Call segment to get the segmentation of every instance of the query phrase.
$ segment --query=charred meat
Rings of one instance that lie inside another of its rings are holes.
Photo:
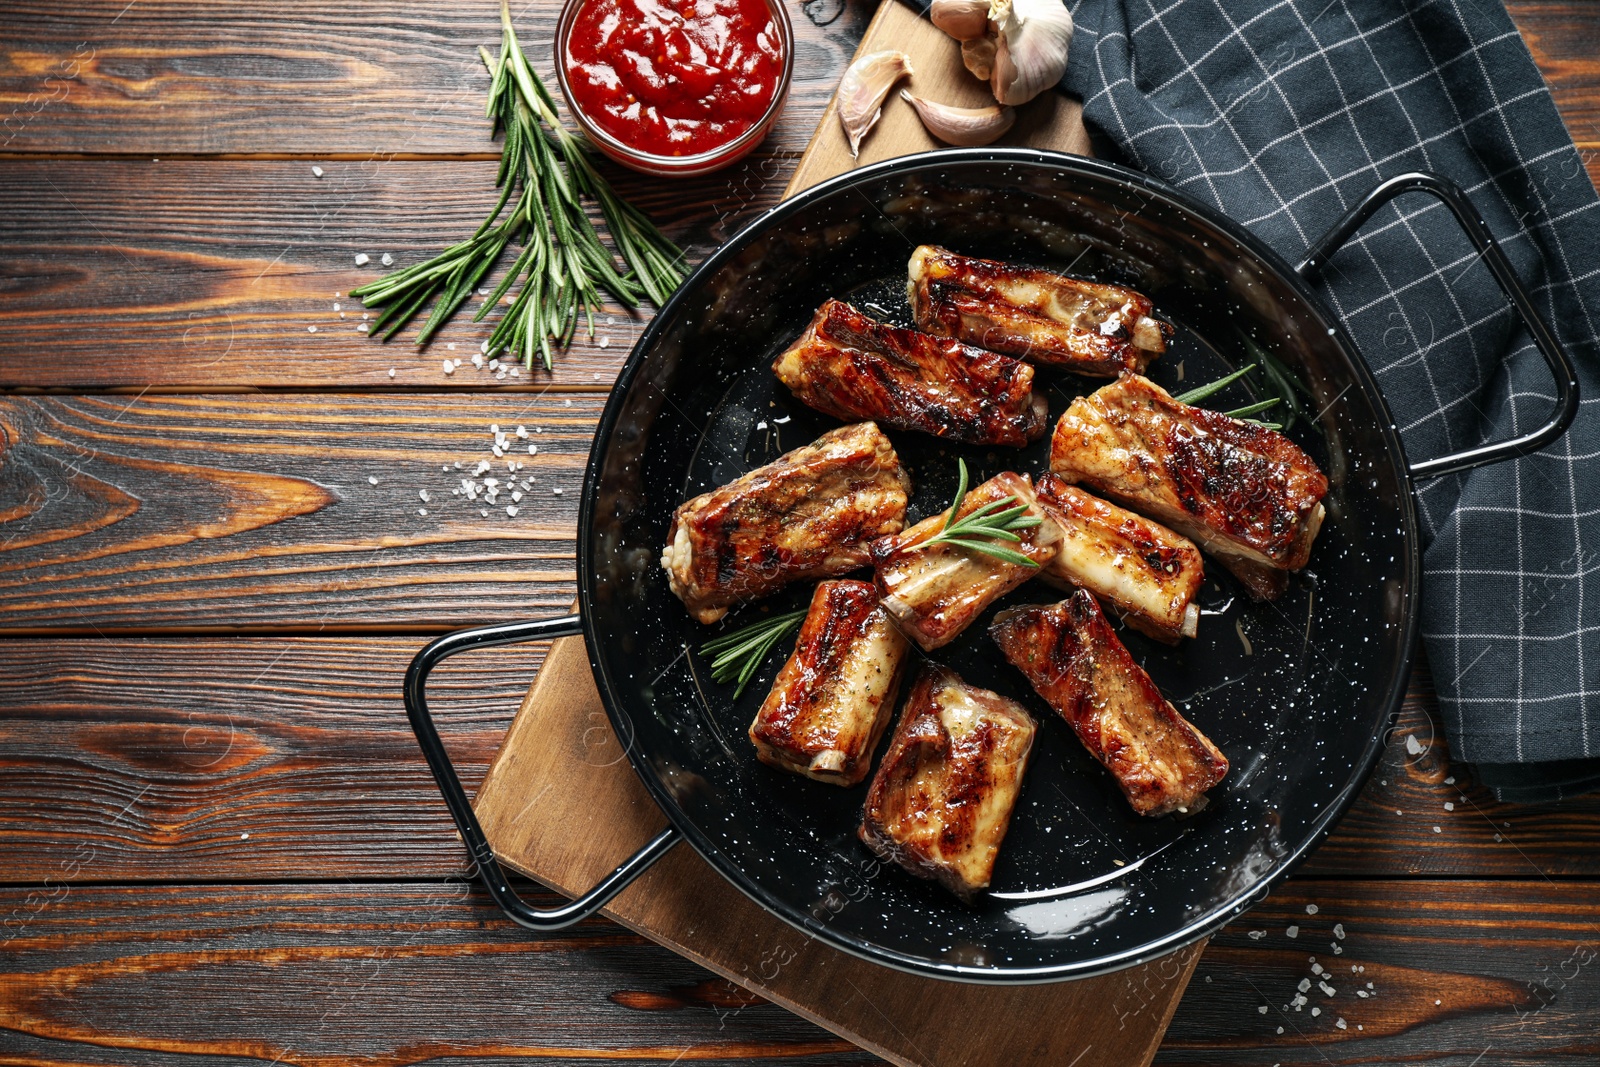
[[[918,246],[910,259],[908,292],[917,324],[923,330],[1037,363],[1062,365],[1077,373],[1097,377],[1113,377],[1124,371],[1140,372],[1164,351],[1170,328],[1152,317],[1150,300],[1132,289],[1076,279],[1040,270],[958,255],[935,245]]]
[[[888,438],[871,422],[838,428],[725,486],[684,503],[676,511],[661,561],[673,591],[697,620],[708,625],[720,619],[732,605],[768,595],[791,581],[840,575],[870,562],[869,541],[902,530],[910,483]]]
[[[997,558],[966,546],[946,542],[930,543],[945,528],[948,512],[930,517],[900,534],[874,541],[871,547],[876,583],[884,604],[902,630],[928,652],[952,641],[992,603],[1037,574],[1057,556],[1061,533],[1036,502],[1029,477],[1010,472],[999,474],[969,491],[955,514],[957,519],[1009,497],[1029,510],[1024,514],[1039,520],[1037,525],[1017,531],[1021,541],[1004,546],[1032,561],[1033,566]]]
[[[994,693],[968,685],[950,670],[931,664],[923,668],[912,687],[887,752],[870,787],[859,838],[879,856],[894,861],[915,875],[937,881],[967,901],[988,886],[1020,789],[1037,726],[1021,705]]]
[[[1119,640],[1091,594],[1082,590],[1057,605],[1012,608],[999,614],[989,632],[1009,661],[1024,673],[1037,693],[1061,715],[1092,755],[1110,771],[1135,811],[1148,816],[1199,809],[1207,791],[1225,777],[1229,764],[1218,748],[1188,721],[1165,698]]]
[[[1073,402],[1058,423],[1051,442],[1051,470],[1067,481],[1087,485],[1193,539],[1227,566],[1257,599],[1271,599],[1284,589],[1286,572],[1304,568],[1324,515],[1322,500],[1329,482],[1310,457],[1284,435],[1260,425],[1182,403],[1145,378],[1131,374]]]
[[[880,606],[876,589],[868,582],[835,579],[818,584],[794,651],[780,673],[748,732],[761,761],[824,782],[848,786],[861,782],[869,773],[873,754],[891,715],[908,644]]]
[[[844,420],[871,418],[886,426],[924,432],[950,440],[974,444],[1022,446],[1042,436],[1047,428],[1047,401],[1032,392],[1034,368],[1010,357],[971,347],[952,339],[879,323],[847,303],[830,299],[819,310],[803,335],[774,361],[773,370],[781,381],[806,405]]]
[[[1098,597],[1127,624],[1153,638],[1170,643],[1195,635],[1200,611],[1194,600],[1204,577],[1202,556],[1192,542],[1155,522],[1093,496],[1053,474],[1045,474],[1035,486],[1036,499],[1062,532],[1060,551],[1041,576],[1054,584],[1087,589]]]

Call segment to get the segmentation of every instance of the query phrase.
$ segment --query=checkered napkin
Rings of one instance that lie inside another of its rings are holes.
[[[1509,16],[1494,0],[1083,0],[1071,4],[1078,27],[1063,88],[1082,99],[1098,151],[1159,177],[1233,217],[1293,263],[1346,210],[1384,178],[1416,169],[1436,171],[1462,185],[1502,245],[1541,314],[1578,365],[1583,407],[1568,435],[1532,457],[1419,483],[1420,507],[1426,538],[1422,628],[1451,750],[1505,801],[1549,801],[1600,787],[1600,409],[1600,202],[1540,75]],[[1391,404],[1413,461],[1530,430],[1545,421],[1554,400],[1552,376],[1490,275],[1442,203],[1410,194],[1385,207],[1332,258],[1317,285],[1357,342]]]

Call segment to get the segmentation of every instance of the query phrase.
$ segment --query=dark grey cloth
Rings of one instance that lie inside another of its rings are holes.
[[[1505,11],[1491,0],[1085,0],[1071,4],[1078,26],[1064,88],[1084,100],[1086,121],[1130,163],[1235,217],[1293,263],[1344,211],[1384,178],[1415,169],[1437,171],[1464,187],[1509,256],[1539,310],[1580,367],[1581,411],[1567,436],[1535,456],[1421,484],[1420,501],[1426,537],[1422,630],[1454,756],[1481,765],[1479,777],[1511,800],[1552,800],[1600,786],[1600,325],[1600,203],[1525,44]],[[1390,402],[1414,461],[1534,428],[1546,418],[1554,398],[1550,372],[1444,206],[1415,194],[1381,210],[1331,261],[1319,285],[1356,340]]]

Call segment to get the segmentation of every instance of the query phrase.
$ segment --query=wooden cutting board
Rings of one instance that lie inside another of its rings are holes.
[[[604,915],[896,1064],[918,1067],[1003,1064],[1025,1067],[1142,1067],[1150,1062],[1204,947],[1200,944],[1136,968],[1096,979],[1023,987],[977,986],[910,976],[849,956],[803,934],[765,911],[719,876],[688,844],[680,845],[611,903]],[[585,890],[665,826],[665,818],[639,782],[613,734],[595,687],[581,638],[556,640],[477,796],[475,810],[503,863],[569,896]],[[948,38],[895,0],[883,0],[857,54],[894,47],[912,56],[915,92],[957,106],[980,106],[993,98],[960,65],[958,50]],[[892,95],[857,161],[851,158],[832,103],[797,167],[786,196],[863,163],[938,148],[905,102]],[[1006,142],[1088,153],[1079,105],[1053,92],[1026,106]]]

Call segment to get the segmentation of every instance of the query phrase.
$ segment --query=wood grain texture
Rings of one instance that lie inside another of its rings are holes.
[[[1151,1059],[1203,946],[1194,945],[1116,975],[1043,985],[1000,987],[945,982],[891,971],[842,952],[783,923],[721,877],[691,848],[680,844],[608,904],[602,914],[902,1067],[945,1067],[981,1063],[1042,1067],[1071,1061],[1079,1067],[1144,1067]],[[606,724],[586,654],[573,638],[555,641],[537,681],[530,690],[473,805],[501,862],[571,896],[586,890],[661,830],[666,820],[628,763],[626,750]],[[869,907],[879,869],[864,852],[861,875],[844,878],[825,898]],[[1102,1004],[1130,981],[1149,992],[1138,1013],[1113,1028]],[[1032,1024],[1043,1017],[1057,1021],[1045,1031]]]
[[[405,720],[400,681],[422,638],[349,637],[32,640],[0,641],[0,882],[178,882],[187,878],[316,881],[333,871],[352,878],[448,877],[459,873],[466,858]],[[1417,877],[1600,878],[1600,795],[1551,806],[1500,805],[1450,762],[1430,721],[1431,698],[1423,677],[1414,687],[1382,762],[1356,804],[1301,871],[1306,875],[1368,879]],[[439,726],[469,790],[480,783],[545,655],[543,643],[459,656],[437,672],[433,686]],[[617,756],[602,716],[583,731],[604,760]],[[1408,734],[1426,745],[1419,757],[1407,753]]]
[[[344,293],[387,272],[381,257],[392,254],[396,268],[420,262],[471,232],[494,203],[494,162],[351,161],[326,163],[320,181],[303,162],[148,161],[8,162],[0,202],[0,387],[97,389],[267,388],[487,389],[608,388],[649,314],[609,307],[592,342],[585,336],[555,358],[553,375],[540,367],[501,379],[466,362],[489,336],[500,314],[472,323],[482,299],[473,299],[425,350],[413,344],[421,320],[385,344],[360,331],[363,308]],[[617,185],[700,254],[778,192],[757,180],[755,161],[704,182],[694,198],[679,201],[673,188],[634,177]],[[442,372],[446,357],[465,361],[453,375]],[[371,256],[366,267],[355,266],[358,252]]]
[[[319,158],[472,153],[489,149],[481,108],[485,78],[474,49],[499,43],[497,3],[479,0],[423,10],[399,0],[340,7],[309,0],[233,3],[225,11],[189,0],[85,0],[66,18],[56,5],[30,0],[8,4],[0,75],[0,152],[131,154],[136,156],[302,154]],[[1585,0],[1512,0],[1507,7],[1543,71],[1580,147],[1600,148],[1600,31]],[[861,36],[872,5],[821,0],[795,7],[796,81],[785,115],[766,144],[769,153],[799,155]],[[560,0],[533,0],[515,9],[526,52],[544,75],[553,69],[550,40]]]
[[[357,883],[311,886],[91,887],[0,890],[0,1023],[6,1062],[51,1067],[86,1064],[216,1067],[276,1062],[305,1067],[398,1067],[424,1062],[565,1065],[767,1062],[813,1067],[879,1062],[821,1030],[616,926],[595,921],[539,941],[504,920],[476,887],[459,882]],[[1600,971],[1596,885],[1451,880],[1407,883],[1307,881],[1287,888],[1217,936],[1196,973],[1156,1062],[1169,1065],[1473,1064],[1593,1064],[1600,1055]],[[1125,982],[1102,1006],[1110,1020],[1134,1020],[1153,991]],[[1312,955],[1327,969],[1332,996],[1318,988]],[[1305,979],[1307,1004],[1284,1011]],[[1055,1022],[1046,1016],[1028,1025],[1047,1035]],[[990,1021],[975,1014],[965,1022],[981,1032]]]
[[[837,113],[837,98],[830,99],[820,118],[816,132],[790,178],[785,191],[786,197],[855,167],[903,155],[942,148],[944,144],[927,132],[910,104],[899,97],[898,89],[908,88],[927,99],[953,106],[973,108],[994,105],[994,97],[987,85],[971,76],[962,64],[959,50],[948,36],[899,2],[880,4],[858,49],[862,54],[891,48],[909,55],[913,74],[886,99],[879,119],[861,144],[858,156],[853,156]],[[1089,136],[1082,123],[1082,105],[1060,93],[1047,93],[1017,109],[1016,125],[997,144],[1019,145],[1090,154]]]
[[[315,632],[378,628],[423,633],[495,619],[563,613],[575,594],[572,567],[577,498],[600,400],[591,396],[327,396],[277,395],[0,398],[0,627],[0,631],[105,632],[112,629],[293,629]],[[519,456],[536,482],[516,506],[503,494],[495,506],[468,503],[450,490],[482,460],[495,465],[485,477],[508,478],[504,463]],[[507,432],[524,423],[540,452],[531,457],[520,439],[505,460],[491,456],[489,425],[499,423]]]
[[[90,0],[73,6],[71,16],[44,0],[8,2],[0,73],[0,151],[14,153],[121,154],[141,156],[295,154],[321,159],[492,152],[483,110],[488,78],[475,50],[499,48],[500,26],[498,0],[471,0],[442,7],[423,7],[397,0],[339,6],[312,0],[243,0],[222,8],[189,0]],[[860,37],[864,14],[857,5],[827,2],[793,12],[796,33],[795,74],[789,104],[766,142],[767,152],[799,155]],[[561,0],[530,0],[513,6],[516,27],[530,61],[555,93],[552,36]]]

